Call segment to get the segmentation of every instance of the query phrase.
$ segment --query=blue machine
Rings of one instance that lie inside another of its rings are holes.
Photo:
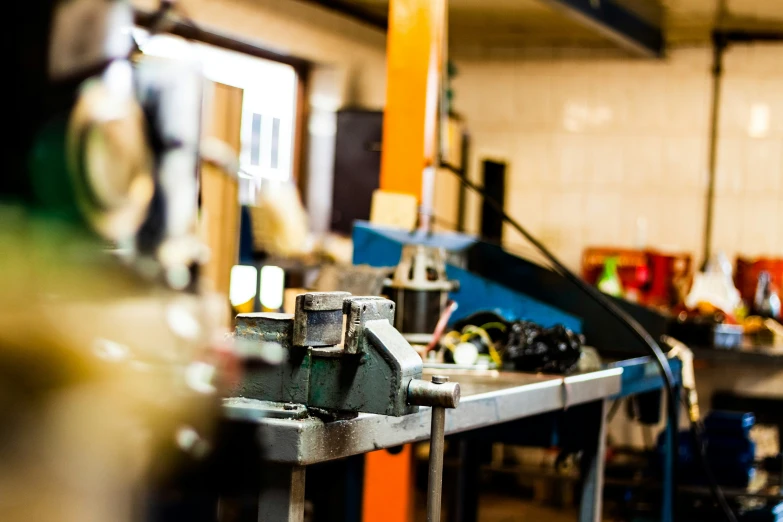
[[[508,320],[526,319],[548,327],[559,323],[578,333],[582,333],[582,321],[577,317],[511,289],[504,285],[449,263],[446,268],[448,279],[459,281],[459,291],[449,296],[460,304],[451,319],[455,321],[479,311],[494,310]],[[353,236],[354,247],[353,264],[358,265],[364,264],[376,267],[389,267],[397,265],[400,260],[403,246],[407,244],[417,244],[444,249],[457,257],[476,243],[475,239],[464,234],[450,233],[427,234],[421,231],[409,232],[399,229],[380,227],[364,222],[355,222]]]
[[[755,443],[750,439],[750,431],[756,422],[753,413],[746,413],[716,410],[709,413],[704,420],[704,435],[706,450],[706,458],[717,482],[722,485],[742,488],[747,487],[754,474]],[[698,449],[691,431],[682,431],[679,436],[678,466],[679,477],[682,482],[702,485],[708,482],[699,461]],[[659,454],[663,460],[663,433],[658,442]]]

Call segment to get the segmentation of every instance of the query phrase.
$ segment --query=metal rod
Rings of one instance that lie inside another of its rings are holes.
[[[703,263],[705,267],[712,254],[712,234],[714,207],[718,144],[719,139],[718,132],[720,109],[724,54],[727,44],[725,39],[716,32],[713,42],[714,60],[712,73],[713,77],[713,87],[710,126],[708,168],[708,179],[704,236]]]
[[[427,513],[427,522],[440,522],[441,517],[443,466],[443,459],[445,440],[445,408],[441,407],[432,407],[432,416],[429,463]]]
[[[715,30],[713,34],[713,67],[712,71],[713,87],[709,136],[708,181],[704,238],[703,267],[705,267],[712,253],[712,233],[715,198],[715,187],[717,171],[717,158],[719,137],[718,132],[724,66],[723,61],[726,50],[730,44],[758,42],[778,42],[783,41],[783,32],[777,31],[735,31]],[[716,26],[720,26],[722,18],[726,9],[726,2],[724,1],[719,4]]]
[[[431,405],[431,420],[427,504],[427,522],[440,522],[441,515],[442,495],[443,464],[445,440],[445,408],[457,408],[460,398],[460,389],[458,383],[449,383],[449,377],[442,375],[433,375],[430,382],[418,379],[411,380],[408,387],[408,400],[410,404]]]
[[[431,411],[431,426],[428,483],[427,508],[427,522],[440,522],[441,517],[443,466],[445,439],[445,407],[433,405]],[[449,376],[434,375],[431,382],[436,385],[446,384],[449,380]]]

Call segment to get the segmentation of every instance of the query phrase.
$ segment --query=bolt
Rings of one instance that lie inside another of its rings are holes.
[[[285,410],[290,411],[295,409],[296,407],[296,405],[292,403],[287,403],[283,405],[284,409]]]
[[[433,375],[431,381],[432,383],[437,384],[443,384],[449,381],[449,377],[448,376],[440,375]]]

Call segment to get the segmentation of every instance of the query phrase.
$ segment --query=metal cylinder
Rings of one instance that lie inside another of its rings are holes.
[[[445,439],[445,408],[436,406],[432,408],[429,464],[428,477],[427,522],[440,522],[441,516],[442,492],[443,466]]]
[[[458,383],[444,382],[440,384],[419,379],[414,379],[410,381],[408,388],[408,402],[413,405],[430,406],[436,406],[444,408],[456,408],[460,400],[460,388]],[[432,380],[436,380],[439,376],[435,376]]]
[[[415,379],[410,382],[408,389],[408,399],[410,403],[415,404],[432,406],[431,415],[431,424],[427,503],[427,522],[440,522],[442,495],[443,463],[445,440],[445,408],[454,408],[458,405],[460,397],[460,391],[458,383],[449,383],[449,376],[434,375],[431,382]]]

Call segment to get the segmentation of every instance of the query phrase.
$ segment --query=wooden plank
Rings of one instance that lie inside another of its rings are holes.
[[[202,229],[206,235],[205,240],[211,252],[211,256],[203,271],[203,277],[208,280],[215,291],[228,296],[230,283],[230,272],[238,258],[238,252],[240,217],[237,180],[216,168],[208,165],[203,165],[201,173],[201,207]],[[204,132],[205,137],[214,137],[228,144],[238,153],[241,145],[240,136],[243,90],[223,84],[213,83],[206,88]]]

